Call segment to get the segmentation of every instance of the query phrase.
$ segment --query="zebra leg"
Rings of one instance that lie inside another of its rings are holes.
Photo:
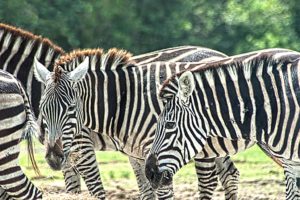
[[[12,198],[10,198],[8,194],[6,192],[1,186],[0,189],[0,199],[3,200],[12,200]]]
[[[23,172],[17,162],[18,161],[11,161],[10,164],[10,168],[8,168],[0,172],[0,181],[1,191],[2,191],[6,192],[1,194],[8,199],[16,199],[29,200],[33,200],[42,199],[42,194],[32,183]],[[2,195],[1,197],[2,200]]]
[[[236,200],[237,198],[239,178],[239,171],[231,160],[229,156],[223,158],[217,158],[203,159],[195,158],[195,166],[198,179],[199,199],[212,199],[213,194],[218,184],[218,177],[225,191],[225,198],[227,199]]]
[[[289,200],[299,200],[300,198],[300,163],[284,159],[282,159],[283,161],[282,163],[283,165],[285,177],[286,189],[286,199]]]
[[[172,200],[174,199],[174,195],[173,186],[172,184],[171,187],[169,186],[165,188],[161,188],[156,191],[156,194],[159,200]]]
[[[66,187],[66,191],[69,193],[80,193],[81,191],[81,186],[80,177],[77,171],[72,167],[70,167],[66,169],[61,170],[63,171],[63,173]],[[68,165],[70,165],[69,163]]]
[[[93,143],[90,138],[88,131],[82,131],[81,134],[75,136],[68,159],[68,166],[65,168],[70,170],[70,169],[74,170],[73,176],[76,172],[81,175],[84,180],[89,191],[91,195],[96,197],[100,199],[105,199],[105,190],[104,190],[97,162]]]
[[[144,161],[141,161],[132,157],[129,157],[129,160],[132,167],[134,171],[139,189],[140,195],[140,199],[146,200],[155,199],[156,197],[160,200],[174,199],[173,198],[173,188],[160,188],[159,190],[155,191],[154,192],[148,180],[145,175],[145,165]]]
[[[240,175],[239,171],[235,166],[233,162],[230,158],[231,157],[227,156],[223,158],[216,158],[215,160],[217,169],[217,173],[220,181],[225,191],[225,196],[226,200],[237,200],[238,198],[238,193],[239,175]]]
[[[42,198],[42,194],[32,183],[23,172],[20,167],[15,165],[16,166],[13,166],[9,169],[2,171],[4,172],[12,170],[13,172],[14,173],[10,173],[10,175],[6,177],[1,174],[0,179],[1,188],[5,190],[8,196],[12,197],[12,199],[33,200],[43,199]]]
[[[198,179],[198,181],[199,199],[212,199],[213,193],[216,188],[218,184],[218,179],[216,165],[215,160],[214,158],[208,159],[203,159],[205,158],[200,159],[196,157],[194,158],[196,171]]]
[[[40,190],[36,187],[32,183],[23,172],[19,165],[18,158],[20,152],[20,148],[19,144],[11,147],[4,150],[0,151],[0,186],[12,199],[16,199],[33,200],[42,199],[42,194]]]

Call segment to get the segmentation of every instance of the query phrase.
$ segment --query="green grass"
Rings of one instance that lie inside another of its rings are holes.
[[[279,177],[283,179],[283,170],[268,157],[256,146],[255,146],[232,157],[236,166],[239,170],[241,175],[240,178],[241,181],[261,180],[267,180]],[[112,180],[119,181],[121,180],[128,181],[130,187],[136,187],[134,174],[132,170],[127,157],[119,152],[97,152],[97,162],[98,160],[102,179],[105,185],[109,187],[113,186]],[[44,147],[35,142],[36,153],[35,156],[43,178],[33,181],[45,184],[52,182],[54,180],[58,181],[63,185],[63,177],[61,172],[51,170],[44,158]],[[189,163],[178,172],[175,177],[175,182],[184,183],[191,183],[196,181],[195,171],[193,163]],[[20,163],[28,177],[34,178],[35,176],[31,166],[28,164],[28,160],[25,149],[21,153]]]
[[[279,177],[282,179],[284,178],[283,169],[278,165],[270,158],[263,153],[258,146],[255,146],[251,148],[232,157],[238,169],[240,170],[241,174],[241,180],[268,179],[272,179],[275,177]]]

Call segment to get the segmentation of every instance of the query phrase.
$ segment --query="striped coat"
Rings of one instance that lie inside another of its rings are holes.
[[[299,199],[300,163],[300,152],[299,93],[300,89],[299,78],[299,67],[300,53],[284,49],[267,49],[222,59],[215,62],[200,64],[195,64],[191,70],[179,73],[166,81],[163,86],[160,95],[167,100],[166,106],[159,119],[155,138],[146,166],[149,179],[155,186],[168,185],[174,174],[203,148],[210,137],[219,137],[234,140],[249,140],[263,144],[274,157],[281,162],[285,171],[286,181],[286,193],[287,199]],[[237,151],[244,150],[237,145],[232,147]],[[227,147],[229,153],[231,148]]]

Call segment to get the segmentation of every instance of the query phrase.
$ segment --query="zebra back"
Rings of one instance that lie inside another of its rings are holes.
[[[188,46],[183,46],[173,47],[156,51],[151,52],[140,55],[134,56],[130,59],[133,60],[138,65],[144,65],[153,62],[198,62],[208,58],[212,59],[218,59],[222,57],[227,57],[227,55],[217,51],[203,47],[197,46],[190,46],[186,45]]]

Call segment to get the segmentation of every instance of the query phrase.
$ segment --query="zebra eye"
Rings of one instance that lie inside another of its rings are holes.
[[[76,104],[72,104],[68,107],[68,111],[72,111],[75,110],[76,106]]]
[[[167,121],[165,125],[165,128],[168,129],[174,129],[176,127],[176,123],[173,121]]]

